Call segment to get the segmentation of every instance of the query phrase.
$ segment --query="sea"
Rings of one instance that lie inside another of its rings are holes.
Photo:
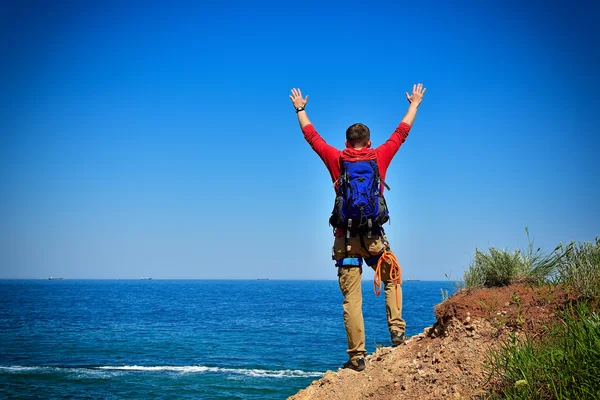
[[[337,370],[347,359],[341,295],[337,281],[227,280],[0,280],[0,399],[284,399],[302,389],[329,370]],[[456,288],[455,282],[407,281],[403,283],[403,317],[407,324],[407,336],[415,335],[434,323],[434,306],[442,301],[442,292],[451,294]],[[363,281],[363,310],[365,322],[367,351],[372,352],[378,347],[391,345],[386,323],[384,293],[379,298],[373,294],[373,281]]]

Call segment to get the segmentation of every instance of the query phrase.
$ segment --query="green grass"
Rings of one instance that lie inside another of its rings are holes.
[[[571,308],[565,311],[560,323],[552,326],[549,335],[542,341],[527,339],[520,341],[513,336],[498,352],[492,352],[488,367],[490,376],[493,380],[501,382],[498,392],[492,398],[521,399],[600,399],[600,315],[582,303],[575,309]]]
[[[474,257],[463,277],[464,284],[466,289],[472,289],[480,287],[497,287],[506,286],[516,282],[525,282],[538,284],[547,282],[551,277],[555,275],[559,265],[561,255],[557,253],[558,247],[550,254],[546,254],[539,247],[534,252],[534,244],[530,238],[528,229],[526,228],[528,239],[528,246],[526,250],[516,250],[511,252],[506,249],[489,248],[488,253],[476,249]]]
[[[572,242],[566,246],[560,245],[558,249],[560,253],[560,262],[558,268],[558,281],[566,284],[572,287],[583,297],[587,299],[600,298],[600,238],[596,238],[595,243],[583,242],[585,243],[578,243]]]
[[[494,287],[505,286],[515,281],[524,269],[520,252],[518,250],[514,252],[510,252],[505,249],[497,249],[490,246],[488,254],[477,249],[475,253],[474,258],[464,276],[465,288],[470,289],[480,287]]]
[[[525,399],[600,399],[600,315],[597,310],[600,299],[600,238],[596,238],[595,242],[560,244],[548,255],[539,248],[535,250],[526,228],[529,243],[526,250],[511,251],[491,247],[487,253],[477,249],[469,268],[465,271],[463,280],[465,289],[506,286],[518,282],[561,285],[575,295],[576,299],[563,313],[558,322],[545,327],[549,333],[543,337],[519,339],[516,335],[503,343],[500,350],[492,353],[488,365],[490,378],[498,385],[496,392],[491,394],[492,398]]]

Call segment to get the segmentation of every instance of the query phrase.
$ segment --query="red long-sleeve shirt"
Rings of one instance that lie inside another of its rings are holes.
[[[341,173],[341,158],[348,160],[352,158],[365,159],[376,159],[378,165],[381,178],[385,181],[387,169],[390,164],[393,157],[405,141],[411,128],[407,123],[401,122],[387,141],[375,149],[367,148],[358,149],[348,148],[341,151],[326,143],[324,139],[319,135],[312,124],[306,125],[302,130],[306,140],[323,161],[330,173],[332,182],[337,181]]]

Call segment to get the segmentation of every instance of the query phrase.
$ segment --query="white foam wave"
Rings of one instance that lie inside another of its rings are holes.
[[[37,367],[17,366],[0,366],[0,371],[19,373],[23,373],[36,371],[49,369],[52,367]]]
[[[41,366],[0,366],[0,372],[11,373],[53,372],[62,371],[75,372],[81,374],[98,372],[103,371],[110,372],[125,371],[158,372],[164,371],[168,372],[185,373],[222,373],[267,378],[288,378],[321,377],[323,373],[319,372],[296,370],[276,370],[254,369],[232,368],[209,367],[200,365],[196,366],[148,366],[126,365],[124,366],[105,366],[86,368],[76,367],[78,368]]]
[[[91,368],[71,367],[41,366],[0,366],[0,373],[21,374],[41,374],[64,373],[75,374],[79,377],[108,378],[119,374],[119,371],[103,371]]]
[[[133,365],[131,366],[106,366],[98,367],[98,369],[107,370],[147,371],[155,372],[156,371],[164,371],[184,373],[207,373],[205,372],[237,374],[255,377],[288,378],[305,377],[319,377],[324,374],[321,372],[314,372],[298,370],[273,370],[255,369],[233,368],[227,368],[200,366],[141,366]]]

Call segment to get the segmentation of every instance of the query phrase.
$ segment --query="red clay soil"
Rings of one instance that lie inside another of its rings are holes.
[[[444,326],[453,318],[464,321],[468,313],[473,318],[483,318],[496,326],[508,328],[508,330],[521,331],[533,337],[544,333],[548,321],[554,319],[557,311],[562,310],[566,303],[575,301],[579,298],[573,291],[565,289],[562,285],[537,287],[522,283],[499,288],[483,288],[470,291],[463,291],[453,296],[447,301],[436,306],[435,313],[439,325]],[[498,333],[504,333],[507,329],[500,329]]]
[[[436,324],[398,347],[380,348],[366,358],[366,369],[360,373],[343,368],[335,372],[327,371],[324,376],[290,398],[294,400],[322,399],[341,400],[364,399],[397,399],[486,398],[485,394],[493,388],[494,382],[489,382],[486,364],[491,350],[497,348],[510,332],[520,335],[543,336],[547,323],[556,318],[557,313],[568,302],[576,300],[577,296],[559,286],[537,288],[522,284],[515,284],[508,287],[459,292],[435,308]]]

